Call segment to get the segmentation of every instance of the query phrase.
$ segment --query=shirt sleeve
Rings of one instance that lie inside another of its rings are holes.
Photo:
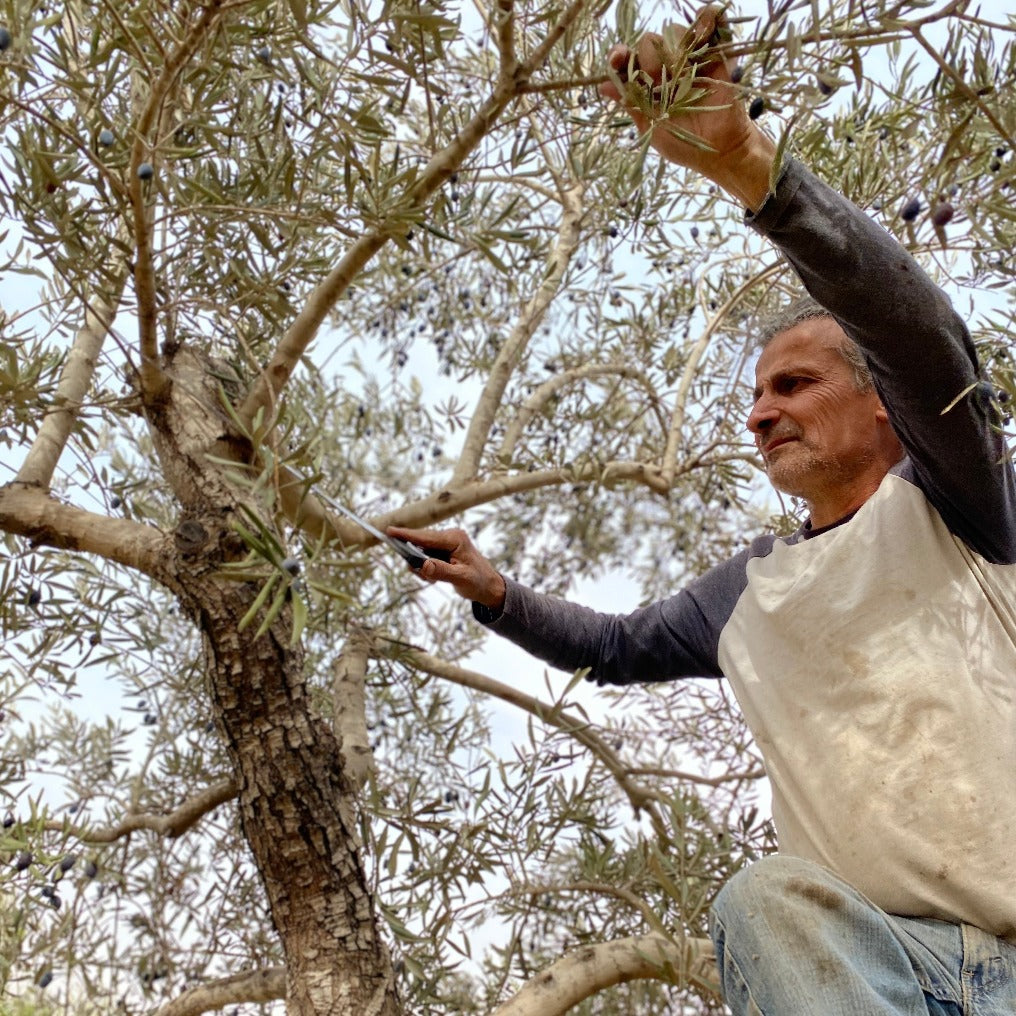
[[[794,160],[788,160],[777,187],[757,214],[746,216],[750,225],[776,245],[790,261],[810,294],[831,313],[866,356],[878,393],[912,462],[916,479],[951,531],[975,551],[994,563],[1016,563],[1016,485],[991,386],[981,377],[974,348],[967,329],[946,296],[890,234]]]
[[[609,614],[537,592],[507,578],[504,610],[487,626],[555,668],[571,672],[589,668],[588,678],[599,684],[619,685],[671,679],[686,676],[723,676],[716,657],[720,634],[747,582],[746,564],[752,552],[749,548],[695,580],[676,595],[627,614]],[[478,612],[474,605],[474,615],[483,622],[493,615]]]

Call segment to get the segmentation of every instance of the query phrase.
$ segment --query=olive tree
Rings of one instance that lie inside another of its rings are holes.
[[[462,524],[503,570],[558,593],[621,573],[647,598],[664,594],[737,548],[754,529],[788,522],[758,495],[757,462],[742,430],[755,324],[795,287],[788,270],[711,187],[657,161],[622,112],[597,100],[607,46],[664,19],[652,7],[511,0],[458,6],[453,0],[215,0],[211,2],[6,0],[0,37],[4,278],[0,610],[4,635],[0,983],[21,1011],[209,1012],[388,1013],[719,1012],[704,925],[710,899],[734,869],[773,846],[751,742],[721,683],[697,680],[607,694],[529,664],[487,674],[474,662],[484,636],[462,603],[431,589],[333,505],[349,505],[384,526]],[[1011,30],[965,4],[788,2],[730,11],[734,39],[721,40],[746,98],[784,147],[872,212],[948,282],[975,330],[1005,402],[1012,390],[1010,307],[989,294],[1010,280],[1014,49]],[[673,110],[696,100],[693,52],[667,101]],[[653,101],[636,79],[633,101]]]

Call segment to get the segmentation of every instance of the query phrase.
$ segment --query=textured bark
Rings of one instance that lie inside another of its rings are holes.
[[[149,411],[153,435],[164,472],[183,505],[183,517],[176,530],[170,567],[183,605],[196,622],[203,636],[208,686],[232,767],[242,828],[262,878],[285,955],[287,1012],[301,1016],[348,1013],[360,1016],[395,1016],[400,1012],[389,955],[378,930],[358,839],[357,786],[330,726],[315,714],[306,691],[302,648],[290,645],[291,615],[287,605],[261,637],[255,638],[260,618],[240,632],[237,625],[255,599],[260,585],[223,579],[220,568],[246,551],[229,525],[241,496],[207,456],[243,445],[226,439],[226,415],[200,358],[183,349],[168,372],[172,385],[167,397]]]

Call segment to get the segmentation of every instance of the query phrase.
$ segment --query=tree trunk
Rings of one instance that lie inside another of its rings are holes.
[[[176,559],[167,565],[185,610],[194,618],[203,636],[208,687],[236,780],[242,828],[267,892],[272,919],[283,946],[287,973],[287,1013],[297,1016],[397,1016],[400,1012],[390,957],[377,928],[374,906],[360,854],[356,781],[348,775],[341,748],[327,722],[314,714],[307,694],[302,646],[291,646],[292,615],[287,605],[264,634],[255,639],[260,617],[240,632],[238,626],[259,592],[259,583],[223,579],[222,564],[242,557],[246,549],[228,524],[236,514],[238,491],[208,459],[209,450],[222,455],[224,417],[200,359],[190,354],[174,363],[172,391],[164,402],[148,412],[162,466],[183,505],[183,519],[176,529]]]

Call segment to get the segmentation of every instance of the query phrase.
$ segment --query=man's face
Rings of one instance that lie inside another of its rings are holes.
[[[838,350],[845,334],[831,318],[809,319],[776,336],[763,351],[756,367],[755,403],[746,423],[764,460],[770,480],[778,490],[806,499],[812,507],[821,502],[850,501],[853,490],[865,488],[865,498],[875,489],[888,468],[885,458],[887,418],[876,393],[858,391],[852,369]]]

